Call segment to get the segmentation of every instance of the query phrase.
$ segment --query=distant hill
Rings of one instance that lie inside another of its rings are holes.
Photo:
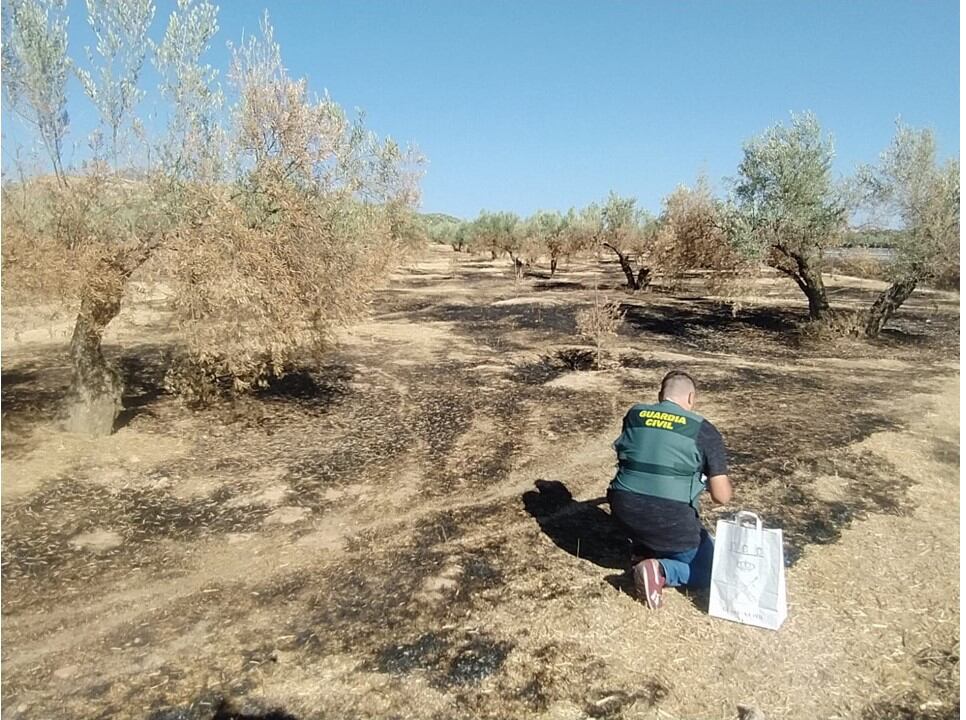
[[[430,229],[447,224],[459,224],[464,221],[460,218],[442,213],[427,213],[419,215]]]
[[[456,226],[462,224],[463,220],[454,216],[442,213],[427,213],[419,215],[427,231],[434,242],[446,243],[451,233]]]

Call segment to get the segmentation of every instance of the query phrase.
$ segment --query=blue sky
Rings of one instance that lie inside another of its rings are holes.
[[[613,191],[638,197],[644,207],[658,212],[662,196],[704,171],[720,191],[736,169],[745,140],[795,111],[812,110],[836,140],[838,173],[848,173],[860,162],[873,162],[892,136],[897,115],[910,125],[934,128],[942,157],[959,156],[959,4],[953,0],[783,2],[778,0],[603,2],[412,1],[322,2],[224,0],[209,62],[222,69],[227,65],[226,42],[256,30],[263,9],[268,7],[288,69],[348,108],[363,108],[374,131],[417,144],[429,160],[423,187],[423,210],[472,217],[482,208],[527,214],[537,209],[582,206]],[[97,120],[75,83],[71,93],[72,140],[82,144]],[[83,62],[83,45],[92,44],[81,0],[69,0],[71,55]],[[4,165],[24,132],[4,112]],[[174,2],[159,0],[153,35],[159,36]]]

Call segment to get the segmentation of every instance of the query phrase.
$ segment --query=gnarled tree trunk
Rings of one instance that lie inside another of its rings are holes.
[[[628,287],[630,289],[634,291],[638,290],[637,282],[631,265],[627,257],[620,253],[618,253],[618,258],[621,268],[625,275]]]
[[[885,325],[895,312],[909,297],[915,289],[918,281],[914,277],[895,282],[880,294],[873,304],[868,313],[865,333],[867,337],[874,338],[878,336]]]
[[[615,247],[607,243],[603,243],[603,246],[613,251],[617,256],[621,268],[625,275],[628,288],[633,292],[639,291],[647,286],[650,280],[650,268],[640,268],[636,276],[633,266],[629,257]]]
[[[772,247],[773,255],[769,263],[773,267],[793,279],[805,295],[809,305],[809,319],[814,321],[823,319],[828,315],[830,308],[821,270],[817,268],[810,258],[784,249],[780,247]]]
[[[67,431],[97,436],[110,435],[122,406],[123,383],[118,373],[106,363],[101,346],[103,333],[107,326],[119,313],[126,274],[105,263],[98,269],[103,272],[85,289],[70,344],[70,357],[73,370],[73,377],[68,400],[66,425]]]
[[[830,308],[821,272],[815,270],[809,265],[804,265],[799,273],[802,280],[800,286],[809,302],[809,319],[814,320],[820,320],[826,317]]]
[[[649,285],[650,281],[651,270],[648,268],[640,268],[637,277],[637,289],[640,290],[645,289]]]

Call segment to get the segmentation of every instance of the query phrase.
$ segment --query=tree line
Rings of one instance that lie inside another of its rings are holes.
[[[886,272],[890,283],[853,328],[873,338],[920,284],[938,279],[959,279],[959,160],[937,161],[935,137],[931,130],[910,128],[898,122],[894,139],[875,164],[858,168],[853,176],[837,182],[831,173],[835,146],[812,113],[794,114],[789,125],[777,124],[745,143],[742,158],[726,198],[715,198],[706,180],[677,188],[663,200],[661,214],[653,216],[637,206],[636,199],[611,193],[603,202],[565,212],[541,211],[525,219],[511,213],[482,211],[473,221],[435,224],[430,235],[460,251],[487,252],[494,258],[508,255],[519,275],[540,258],[549,258],[551,276],[561,259],[600,249],[617,260],[631,293],[645,288],[658,275],[671,282],[695,271],[704,271],[706,280],[722,284],[753,275],[763,264],[792,279],[807,299],[810,320],[825,321],[834,318],[823,279],[826,250],[854,246],[857,238],[884,238],[892,251]],[[871,227],[858,231],[849,225],[850,214],[864,213]],[[886,221],[898,227],[873,227]]]

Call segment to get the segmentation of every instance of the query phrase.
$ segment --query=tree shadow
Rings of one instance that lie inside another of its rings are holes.
[[[28,361],[6,362],[0,377],[2,428],[5,435],[5,454],[19,449],[16,435],[26,437],[33,426],[44,423],[57,423],[63,420],[71,382],[72,371],[66,354],[60,349],[47,351]],[[171,345],[143,343],[124,347],[114,344],[105,344],[103,349],[106,360],[119,374],[123,385],[122,408],[114,424],[114,433],[129,426],[141,416],[152,417],[159,402],[172,393],[165,386],[165,376],[171,365],[173,349]],[[330,362],[322,365],[308,363],[292,368],[284,375],[270,380],[265,386],[251,393],[251,399],[261,403],[290,404],[317,411],[326,409],[349,391],[354,370],[343,362]]]
[[[679,338],[700,335],[704,330],[730,331],[748,328],[766,333],[777,341],[788,344],[796,344],[797,338],[789,331],[805,318],[799,310],[773,307],[746,307],[734,313],[729,305],[707,299],[689,298],[687,307],[672,307],[666,306],[654,307],[623,303],[621,308],[624,312],[627,324],[639,331]]]
[[[589,371],[594,367],[595,359],[593,351],[580,348],[567,348],[558,350],[551,354],[543,355],[534,362],[522,363],[514,367],[511,378],[516,382],[528,385],[542,385],[570,371]]]
[[[235,709],[231,704],[226,701],[221,702],[211,720],[298,720],[297,716],[291,714],[283,709],[272,709],[264,711],[258,710],[246,712]]]
[[[560,280],[547,278],[546,280],[536,283],[533,287],[533,291],[540,292],[562,290],[583,290],[587,287],[582,281],[576,280]]]
[[[535,485],[536,489],[525,492],[522,497],[524,508],[538,523],[542,531],[561,549],[578,558],[590,561],[602,568],[625,570],[628,564],[627,541],[619,527],[610,515],[599,507],[605,498],[583,501],[576,501],[567,487],[559,481],[536,480]]]
[[[141,344],[124,348],[113,346],[105,350],[115,357],[115,364],[123,383],[122,409],[115,421],[113,431],[116,432],[132,423],[135,418],[143,414],[151,415],[151,407],[159,398],[167,393],[164,387],[164,376],[170,364],[170,347],[163,345],[145,345]]]
[[[62,376],[64,369],[53,361],[49,364],[39,362],[31,363],[20,363],[11,368],[8,363],[0,375],[0,389],[2,396],[2,423],[4,430],[27,423],[45,422],[55,420],[60,412],[60,405],[66,391],[67,383]]]
[[[39,353],[30,361],[15,360],[4,368],[0,382],[2,389],[3,429],[20,428],[44,422],[56,422],[63,419],[73,371],[64,348],[57,347]],[[163,393],[163,377],[169,362],[169,348],[165,345],[141,344],[123,348],[115,344],[105,344],[103,350],[108,363],[117,370],[123,383],[122,410],[115,423],[115,431],[127,425],[138,415],[146,411]]]
[[[325,408],[349,392],[354,374],[353,368],[348,365],[336,362],[314,367],[300,367],[291,369],[284,375],[270,379],[265,387],[257,391],[254,396],[261,400],[297,404],[308,407]]]
[[[461,331],[476,335],[488,335],[495,331],[504,332],[508,330],[527,330],[557,333],[571,338],[576,331],[576,322],[573,308],[533,303],[525,303],[506,305],[467,305],[455,303],[440,303],[423,312],[421,317],[434,321],[451,322],[459,324]]]
[[[153,388],[137,395],[124,395],[122,398],[122,404],[123,408],[115,420],[113,428],[114,433],[127,426],[133,421],[135,417],[144,413],[150,414],[149,407],[160,397],[166,393],[163,389],[157,388]]]

